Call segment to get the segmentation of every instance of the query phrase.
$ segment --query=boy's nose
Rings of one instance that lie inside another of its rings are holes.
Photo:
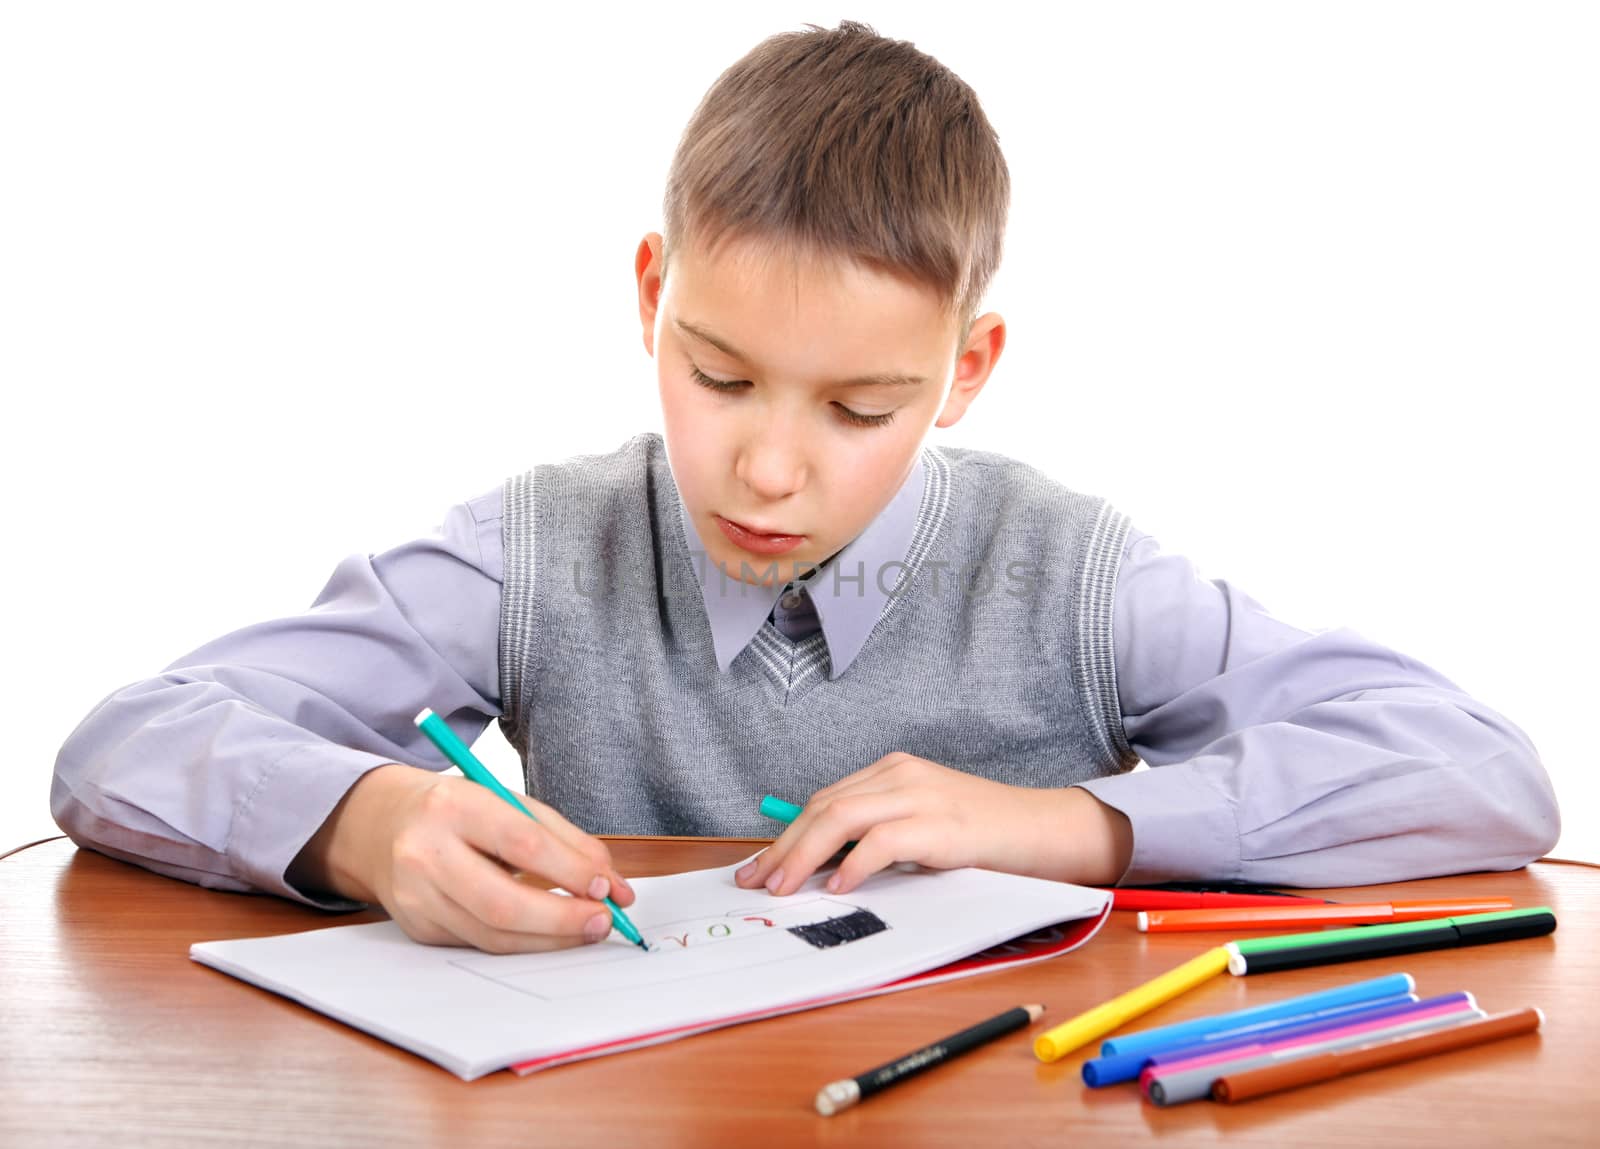
[[[799,490],[805,483],[806,466],[801,449],[789,433],[772,433],[750,440],[741,450],[736,466],[736,475],[757,495],[764,499],[778,500]]]

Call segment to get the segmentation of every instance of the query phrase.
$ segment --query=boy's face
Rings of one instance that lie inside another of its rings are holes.
[[[928,429],[956,424],[988,377],[1004,346],[1005,323],[993,312],[976,319],[961,355],[953,355],[957,330],[931,291],[842,260],[788,258],[760,245],[729,242],[714,260],[680,247],[662,290],[660,233],[649,233],[638,247],[636,265],[644,345],[657,361],[667,454],[682,497],[711,561],[733,577],[760,585],[773,581],[772,563],[781,583],[835,555],[870,523],[904,484]],[[870,376],[918,381],[849,383]]]

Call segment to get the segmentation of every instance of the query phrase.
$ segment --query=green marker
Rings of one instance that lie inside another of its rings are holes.
[[[1315,931],[1242,939],[1232,943],[1240,954],[1247,955],[1312,945],[1324,945],[1403,934],[1415,934],[1462,925],[1471,925],[1550,914],[1554,912],[1547,906],[1527,908],[1400,923],[1382,924],[1319,932]]]
[[[489,789],[520,812],[537,822],[537,818],[473,755],[469,747],[457,737],[444,721],[429,708],[425,708],[415,719],[415,723],[443,754],[471,780]],[[628,940],[648,952],[648,948],[638,930],[620,907],[608,897],[602,900],[610,912],[615,928]]]
[[[1237,940],[1226,944],[1229,971],[1237,976],[1369,958],[1538,937],[1554,932],[1557,922],[1549,906],[1541,906],[1512,910],[1460,915],[1445,918]]]

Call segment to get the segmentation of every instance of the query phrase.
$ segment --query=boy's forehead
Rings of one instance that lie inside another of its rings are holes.
[[[741,354],[733,345],[754,320],[808,314],[836,327],[859,328],[876,343],[884,339],[903,342],[906,334],[916,332],[920,339],[949,325],[939,298],[929,289],[877,271],[843,255],[799,251],[788,247],[744,241],[724,243],[713,253],[687,245],[679,249],[667,278],[675,328],[731,354]]]

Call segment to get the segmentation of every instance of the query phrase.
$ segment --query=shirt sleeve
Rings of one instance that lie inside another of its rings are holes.
[[[469,744],[500,713],[497,658],[502,560],[500,545],[501,494],[497,491],[452,508],[438,531],[376,555],[356,554],[341,561],[309,610],[245,627],[181,657],[158,675],[117,690],[94,707],[62,745],[55,766],[50,804],[57,823],[78,844],[165,874],[217,889],[270,893],[329,909],[357,909],[359,903],[307,894],[287,883],[285,870],[352,785],[369,770],[392,761],[441,771],[450,765],[412,722],[424,705],[433,708]]]
[[[1183,556],[1163,554],[1154,538],[1130,530],[1114,598],[1113,633],[1118,694],[1128,743],[1151,768],[1085,782],[1083,787],[1130,819],[1135,846],[1123,882],[1219,879],[1296,886],[1358,885],[1473,871],[1515,869],[1547,852],[1560,834],[1552,785],[1531,741],[1520,729],[1428,666],[1344,628],[1311,632],[1289,625],[1223,579],[1207,580]]]

